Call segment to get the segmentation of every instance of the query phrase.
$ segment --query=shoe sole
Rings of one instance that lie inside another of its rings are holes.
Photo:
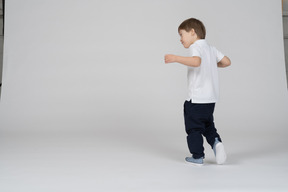
[[[202,164],[201,164],[190,162],[185,160],[185,163],[191,165],[200,167],[204,165]]]
[[[220,141],[217,145],[216,143],[215,149],[216,147],[216,160],[217,164],[224,164],[226,162],[227,156],[225,151],[224,146]]]

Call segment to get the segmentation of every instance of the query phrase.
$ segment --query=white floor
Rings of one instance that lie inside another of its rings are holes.
[[[288,191],[288,153],[286,135],[278,133],[255,137],[255,134],[249,137],[226,131],[224,143],[228,154],[228,162],[224,165],[216,165],[212,151],[205,143],[206,154],[205,165],[201,167],[195,167],[184,163],[184,159],[188,152],[186,144],[184,132],[177,130],[164,133],[156,130],[137,131],[128,130],[123,131],[107,132],[103,131],[86,133],[44,133],[27,132],[23,133],[0,133],[0,192],[63,192],[128,191],[219,191]]]

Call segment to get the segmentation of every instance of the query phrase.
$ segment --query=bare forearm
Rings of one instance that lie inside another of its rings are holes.
[[[187,57],[177,56],[176,58],[176,62],[180,63],[187,66],[194,67],[199,67],[201,63],[201,58],[199,57]]]
[[[201,58],[199,57],[193,56],[195,57],[186,57],[174,55],[165,55],[165,63],[171,63],[176,62],[187,66],[194,67],[199,67],[201,63]]]

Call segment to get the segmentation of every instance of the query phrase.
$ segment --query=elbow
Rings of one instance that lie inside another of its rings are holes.
[[[199,57],[194,57],[194,59],[191,65],[193,67],[200,67],[201,63],[201,58]]]
[[[227,64],[226,65],[227,67],[231,65],[231,61],[230,58],[227,57]]]
[[[227,64],[227,67],[231,66],[231,62],[230,60]]]
[[[220,65],[222,65],[222,67],[229,67],[231,65],[231,61],[228,57],[222,62],[220,62]]]
[[[196,63],[195,62],[194,67],[200,67],[201,63],[202,62],[198,63]]]
[[[223,68],[227,67],[231,65],[231,61],[230,58],[227,57],[227,56],[223,56],[225,57],[218,63],[217,64],[218,67],[222,67]]]

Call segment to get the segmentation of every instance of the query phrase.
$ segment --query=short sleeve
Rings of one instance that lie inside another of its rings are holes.
[[[223,59],[224,55],[225,54],[223,54],[219,51],[216,49],[216,57],[217,63],[221,61]]]
[[[196,56],[197,56],[201,58],[201,54],[200,47],[198,46],[192,46],[194,45],[190,46],[189,50],[190,54],[190,56],[193,56],[191,57]]]

